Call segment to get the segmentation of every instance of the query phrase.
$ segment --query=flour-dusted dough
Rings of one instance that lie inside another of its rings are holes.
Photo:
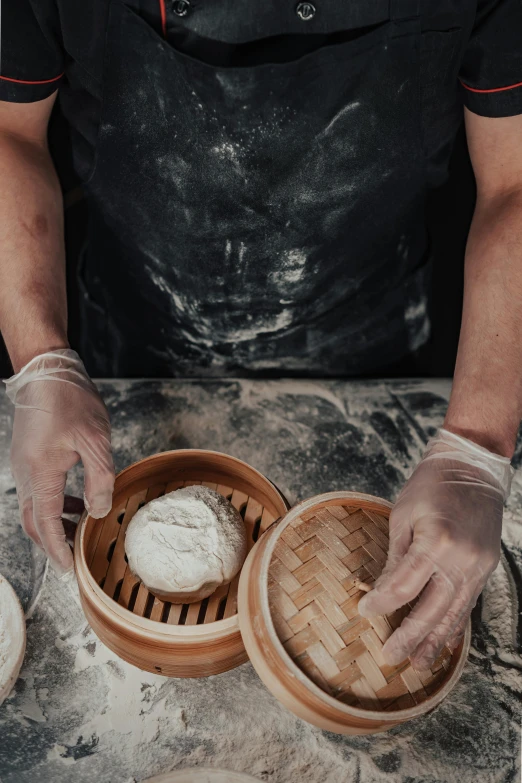
[[[222,495],[207,487],[196,485],[177,490],[149,502],[135,514],[126,531],[125,550],[130,568],[151,592],[160,598],[177,603],[189,603],[201,600],[210,595],[221,585],[230,582],[240,569],[247,555],[247,541],[244,523],[239,513]]]
[[[11,691],[16,681],[24,659],[26,640],[26,630],[24,613],[17,596],[8,581],[0,573],[0,704],[5,700]]]

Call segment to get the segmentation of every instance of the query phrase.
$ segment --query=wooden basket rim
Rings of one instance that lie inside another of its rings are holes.
[[[350,716],[395,723],[398,715],[404,721],[426,714],[442,702],[460,678],[466,662],[471,639],[471,622],[467,625],[459,658],[452,673],[442,687],[428,699],[417,705],[402,710],[388,711],[368,710],[346,704],[325,692],[308,677],[297,665],[285,649],[276,632],[269,606],[268,589],[268,580],[264,577],[260,593],[260,600],[263,619],[271,642],[293,676],[328,706]],[[358,500],[381,508],[391,509],[393,504],[384,499],[371,495],[349,491],[333,491],[311,497],[300,502],[291,508],[277,525],[276,535],[272,536],[263,554],[260,566],[261,573],[266,576],[277,543],[281,534],[295,517],[309,510],[320,502],[331,500]]]
[[[152,462],[171,455],[206,455],[216,457],[224,458],[239,465],[246,467],[272,486],[280,496],[286,506],[288,502],[277,486],[265,475],[245,461],[226,453],[213,450],[192,448],[190,449],[171,449],[166,451],[156,452],[130,464],[120,471],[116,476],[117,479],[123,476],[131,470],[144,463]]]
[[[131,611],[120,605],[104,592],[96,582],[85,560],[84,549],[87,521],[93,518],[85,511],[80,518],[75,535],[74,550],[78,549],[78,553],[75,557],[75,566],[103,606],[103,610],[110,615],[111,619],[123,630],[130,624],[139,631],[147,633],[147,637],[159,641],[165,641],[165,638],[173,637],[182,642],[188,636],[187,643],[194,641],[196,636],[198,641],[216,640],[234,630],[240,631],[238,613],[230,617],[199,625],[172,625],[136,615]],[[284,505],[288,503],[276,485],[262,473],[245,461],[225,453],[203,449],[178,449],[155,453],[129,465],[117,474],[116,480],[145,462],[149,463],[169,455],[181,456],[202,454],[206,456],[224,458],[250,470],[262,480],[268,482],[279,495]]]
[[[220,775],[227,775],[229,783],[260,783],[257,778],[252,777],[246,773],[242,773],[219,768],[201,767],[193,767],[181,770],[175,770],[171,772],[159,775],[142,782],[145,783],[180,783],[189,772],[194,772],[200,776],[204,774],[213,777]]]

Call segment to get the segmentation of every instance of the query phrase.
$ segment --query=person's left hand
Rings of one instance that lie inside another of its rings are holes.
[[[428,444],[422,459],[403,488],[390,515],[390,545],[387,563],[373,590],[365,595],[359,603],[359,613],[365,617],[388,614],[421,596],[411,612],[383,646],[383,655],[390,664],[398,664],[409,656],[414,667],[419,670],[428,669],[446,644],[450,649],[456,648],[462,637],[471,612],[487,580],[499,561],[503,503],[508,496],[513,471],[509,460],[442,428]]]

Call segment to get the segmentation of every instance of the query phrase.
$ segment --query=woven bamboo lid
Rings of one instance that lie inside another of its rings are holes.
[[[388,547],[388,524],[387,515],[366,509],[353,502],[345,505],[319,506],[293,520],[276,544],[269,569],[269,602],[276,631],[288,654],[309,677],[326,692],[347,703],[364,708],[395,710],[413,706],[424,701],[445,678],[452,654],[446,647],[431,669],[423,672],[416,672],[407,659],[397,666],[387,666],[382,655],[382,646],[411,610],[408,605],[388,616],[365,619],[358,614],[358,603],[365,592],[360,587],[372,585],[384,566]]]
[[[380,574],[386,561],[388,545],[388,520],[391,504],[381,499],[355,493],[337,492],[319,496],[299,504],[265,535],[248,558],[241,576],[239,598],[240,625],[249,657],[267,686],[296,714],[323,728],[344,733],[365,733],[383,730],[429,711],[439,704],[460,677],[469,644],[469,626],[463,644],[452,654],[446,647],[429,671],[416,671],[407,659],[397,666],[387,666],[382,655],[382,646],[412,608],[408,605],[388,616],[366,619],[359,616],[357,607],[365,586],[371,586]]]

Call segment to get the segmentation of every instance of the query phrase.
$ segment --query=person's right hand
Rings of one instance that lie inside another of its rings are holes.
[[[83,363],[76,352],[68,349],[61,349],[37,356],[16,375],[6,381],[7,393],[15,407],[11,455],[11,467],[16,486],[23,529],[30,538],[45,551],[58,574],[64,574],[73,568],[72,553],[66,541],[61,516],[63,509],[67,471],[81,460],[84,466],[85,480],[84,500],[86,509],[93,517],[100,518],[106,515],[111,507],[114,482],[114,471],[110,439],[110,424],[107,410],[95,386],[88,376]]]

